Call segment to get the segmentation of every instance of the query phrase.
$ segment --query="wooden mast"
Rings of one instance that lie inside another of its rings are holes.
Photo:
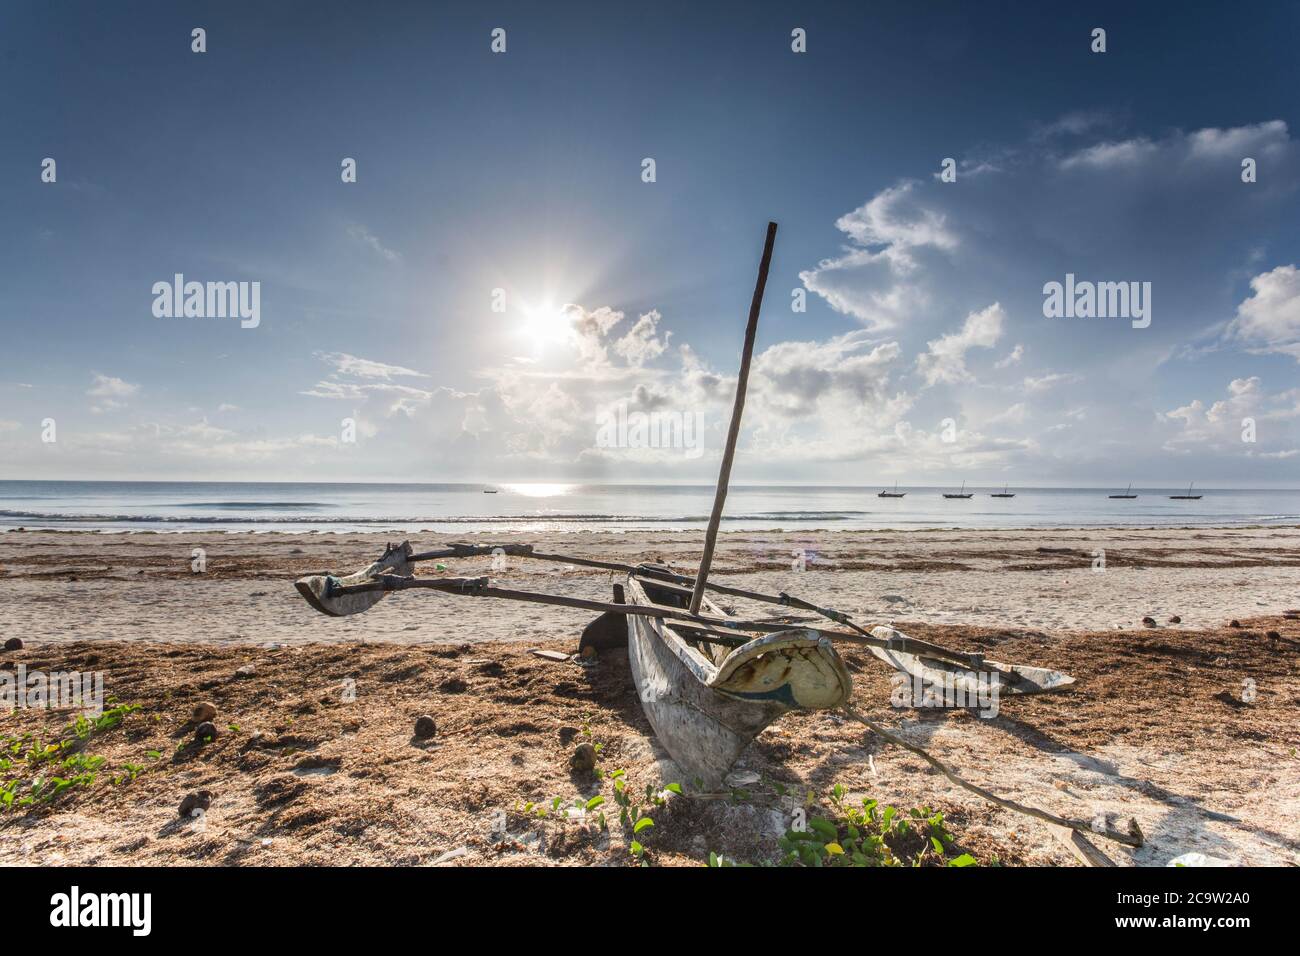
[[[689,606],[690,613],[697,614],[701,605],[712,560],[729,481],[745,400],[747,382],[751,361],[758,319],[768,274],[777,226],[776,222],[768,222],[764,247],[750,309],[737,381],[734,406],[722,459],[715,497],[706,536],[704,549]]]

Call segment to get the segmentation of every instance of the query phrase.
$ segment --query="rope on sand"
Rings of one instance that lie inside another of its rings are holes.
[[[1135,848],[1143,846],[1144,838],[1135,820],[1130,819],[1128,833],[1117,831],[1107,823],[1099,828],[1087,822],[1060,817],[1040,809],[1022,804],[1000,797],[988,790],[965,780],[939,760],[923,749],[888,731],[878,724],[861,715],[850,706],[846,705],[843,710],[848,716],[864,725],[883,739],[918,755],[953,783],[1002,808],[1038,819],[1044,822],[1084,833],[1095,834]]]

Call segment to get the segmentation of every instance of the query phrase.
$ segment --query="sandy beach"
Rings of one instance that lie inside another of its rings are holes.
[[[427,593],[390,596],[364,616],[331,620],[312,611],[290,585],[298,575],[359,570],[383,549],[383,535],[6,533],[0,536],[0,639],[21,638],[24,649],[0,652],[0,669],[103,671],[106,693],[133,710],[79,742],[79,751],[105,758],[94,779],[27,807],[0,808],[0,863],[628,864],[631,833],[563,809],[602,796],[613,807],[615,770],[638,792],[676,782],[639,709],[623,655],[608,652],[593,663],[539,658],[533,649],[572,652],[589,613]],[[722,535],[713,574],[727,584],[771,592],[784,590],[921,638],[1070,672],[1079,684],[1067,694],[1004,699],[999,716],[983,720],[965,711],[891,709],[888,668],[850,647],[844,654],[855,679],[854,706],[935,753],[971,780],[1063,816],[1138,821],[1147,839],[1140,850],[1101,841],[1120,865],[1160,865],[1191,851],[1243,864],[1300,863],[1300,729],[1300,619],[1285,613],[1299,607],[1300,528],[1123,530],[732,533]],[[655,864],[701,864],[711,852],[744,862],[771,862],[791,811],[809,799],[829,812],[837,784],[849,799],[944,810],[957,846],[984,864],[1072,863],[1074,859],[1042,823],[992,807],[839,714],[787,715],[759,736],[740,763],[749,776],[727,800],[668,795],[650,832],[636,835]],[[527,537],[544,550],[632,563],[652,557],[688,570],[698,558],[698,533],[577,533]],[[494,577],[505,585],[607,600],[615,576],[606,572],[512,560]],[[20,753],[59,736],[75,714],[22,709],[0,715],[6,784],[24,775]],[[190,711],[201,700],[217,706],[217,739],[194,745]],[[202,830],[177,817],[180,800],[200,788],[213,794]],[[568,757],[584,739],[600,744],[599,774],[571,772]],[[422,566],[420,574],[487,575],[489,557]],[[412,735],[420,714],[433,716],[439,731],[426,741]],[[410,536],[419,549],[451,540],[430,534]],[[475,543],[523,540],[502,534]],[[191,570],[200,548],[205,570]]]

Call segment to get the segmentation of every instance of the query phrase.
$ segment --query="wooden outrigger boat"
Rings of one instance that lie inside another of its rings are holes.
[[[530,544],[487,545],[455,543],[417,554],[409,543],[390,544],[376,562],[349,576],[317,575],[300,578],[294,585],[314,609],[334,617],[366,612],[391,591],[415,589],[528,602],[602,612],[582,633],[578,651],[584,655],[625,645],[642,708],[659,742],[697,789],[721,791],[727,773],[751,741],[768,725],[790,711],[840,708],[891,742],[920,754],[952,781],[1000,805],[1079,831],[1089,830],[1130,845],[1141,846],[1141,832],[1124,833],[1058,817],[1005,800],[961,779],[932,756],[851,710],[852,680],[835,644],[859,644],[897,670],[918,679],[958,686],[995,675],[1002,694],[1033,694],[1060,690],[1074,683],[1074,678],[1043,668],[1004,664],[908,637],[889,626],[867,630],[843,613],[784,593],[771,595],[718,584],[708,579],[737,440],[757,322],[776,229],[770,222],[747,327],[734,407],[700,566],[693,576],[654,563],[632,566],[584,557],[539,552]],[[625,581],[613,585],[613,602],[495,587],[489,578],[415,576],[418,562],[498,554],[600,569],[625,575]],[[705,591],[815,614],[838,626],[825,628],[785,619],[737,617],[707,597]]]

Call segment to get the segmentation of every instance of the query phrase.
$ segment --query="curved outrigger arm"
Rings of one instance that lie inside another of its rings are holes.
[[[739,647],[755,635],[790,630],[790,623],[732,618],[675,607],[600,601],[492,586],[489,577],[415,577],[414,564],[424,561],[502,554],[620,572],[685,597],[690,596],[695,578],[648,566],[636,566],[538,551],[530,544],[480,545],[457,543],[418,554],[408,542],[390,544],[378,561],[349,576],[317,575],[300,578],[294,586],[315,609],[330,616],[346,616],[366,611],[391,591],[415,589],[462,595],[513,600],[599,612],[623,627],[627,613],[681,622],[709,642]],[[847,614],[783,593],[775,596],[708,582],[705,586],[716,593],[812,611],[852,631],[795,625],[799,628],[838,642],[861,645],[890,666],[925,681],[962,683],[974,680],[974,671],[997,675],[1003,693],[1028,694],[1060,690],[1074,683],[1071,677],[1048,669],[986,660],[979,654],[958,652],[904,634],[884,625],[867,630],[853,622]]]

